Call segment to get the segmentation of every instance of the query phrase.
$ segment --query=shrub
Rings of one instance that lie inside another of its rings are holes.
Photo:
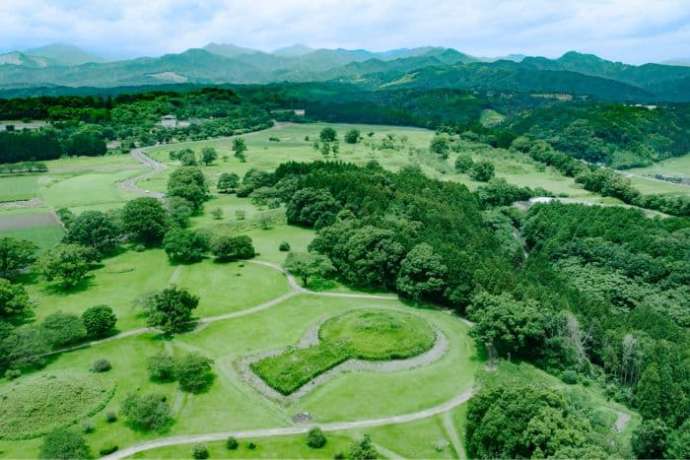
[[[86,330],[81,319],[76,315],[57,312],[46,317],[42,323],[41,327],[49,343],[55,347],[59,347],[77,343],[83,340],[86,336]]]
[[[245,235],[235,236],[220,235],[213,240],[211,246],[211,251],[218,260],[223,261],[229,261],[241,259],[249,259],[255,256],[255,251],[250,237]]]
[[[182,390],[193,393],[200,393],[207,389],[211,384],[214,377],[211,365],[211,360],[197,353],[190,353],[177,361],[175,365],[175,375],[178,380]]]
[[[226,448],[229,450],[235,450],[239,447],[239,443],[235,437],[230,436],[226,441]]]
[[[99,454],[102,456],[108,455],[114,453],[120,448],[116,445],[107,445],[109,446],[104,447],[99,450]]]
[[[194,459],[198,459],[200,460],[209,458],[209,452],[207,446],[202,444],[198,444],[193,447],[192,454]]]
[[[494,177],[495,171],[494,164],[486,160],[482,160],[475,163],[472,167],[469,172],[470,177],[474,180],[483,182],[487,182]]]
[[[105,415],[106,421],[108,423],[112,423],[116,422],[118,418],[116,412],[112,411],[108,411]]]
[[[456,172],[461,173],[466,173],[473,167],[474,163],[470,155],[464,155],[460,154],[456,159],[455,164],[455,168]]]
[[[577,378],[577,372],[571,369],[568,369],[563,372],[562,377],[563,382],[567,384],[576,384],[578,379]]]
[[[92,433],[95,431],[95,426],[92,420],[86,420],[81,423],[83,433],[87,434]]]
[[[250,450],[255,450],[257,446],[254,442],[250,442],[247,444],[247,448]]]
[[[175,380],[175,362],[174,358],[165,352],[162,352],[149,358],[147,367],[149,374],[149,378],[154,381],[161,382],[171,382]]]
[[[92,365],[91,369],[92,371],[97,373],[101,373],[109,371],[112,367],[110,362],[106,359],[97,359]]]
[[[285,241],[282,241],[279,246],[279,250],[282,252],[286,252],[290,251],[291,248],[289,243]]]
[[[10,369],[5,372],[5,377],[9,380],[13,380],[21,376],[22,372],[18,369]]]
[[[171,409],[164,396],[157,394],[140,395],[133,393],[126,397],[122,403],[121,410],[130,426],[137,430],[146,431],[159,431],[165,428],[172,422]]]
[[[62,428],[54,430],[46,435],[40,448],[39,457],[45,459],[87,459],[91,457],[91,452],[82,435],[74,431]]]
[[[104,305],[97,305],[89,308],[82,313],[82,321],[86,330],[87,336],[95,338],[100,338],[105,337],[111,334],[117,321],[117,318],[111,307]]]
[[[310,448],[319,449],[325,446],[327,440],[321,429],[317,427],[314,427],[308,432],[307,437],[307,444]]]

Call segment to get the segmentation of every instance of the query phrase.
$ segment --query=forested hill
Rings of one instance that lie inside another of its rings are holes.
[[[81,61],[57,61],[42,57],[38,65],[35,58],[15,52],[0,56],[0,89],[36,87],[102,87],[173,84],[261,84],[286,81],[299,82],[332,81],[352,83],[368,89],[378,89],[394,87],[507,91],[526,93],[559,93],[602,100],[648,102],[657,101],[690,101],[690,67],[650,64],[635,66],[608,61],[595,56],[570,52],[558,59],[526,58],[520,61],[479,59],[453,49],[430,47],[382,52],[337,49],[303,50],[298,53],[267,53],[225,45],[212,44],[202,49],[194,49],[153,58],[141,58],[112,62],[86,62],[71,66],[64,63]]]

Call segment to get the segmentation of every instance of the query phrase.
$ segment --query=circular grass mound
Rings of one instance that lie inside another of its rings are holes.
[[[363,309],[351,311],[329,319],[322,325],[319,331],[319,337],[322,342],[329,344],[340,344],[348,349],[353,358],[369,360],[379,360],[402,359],[413,357],[431,349],[435,342],[436,335],[433,329],[424,319],[412,314],[393,311]]]
[[[50,373],[20,379],[0,389],[0,439],[27,439],[40,436],[56,428],[67,426],[94,414],[106,406],[113,394],[115,386],[97,375],[85,374]]]

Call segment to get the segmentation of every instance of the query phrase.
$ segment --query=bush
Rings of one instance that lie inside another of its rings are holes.
[[[229,261],[241,259],[249,259],[255,256],[255,251],[250,237],[245,235],[235,236],[219,235],[211,242],[211,251],[218,260],[223,261]]]
[[[126,397],[122,403],[121,410],[126,418],[129,425],[136,430],[147,431],[160,431],[167,427],[172,421],[171,410],[164,396],[157,394],[140,395],[133,393]]]
[[[239,445],[238,440],[234,437],[230,436],[226,441],[226,448],[229,450],[234,450],[238,449]]]
[[[107,445],[109,446],[104,447],[99,450],[99,454],[102,456],[108,455],[114,453],[120,448],[116,445]]]
[[[42,323],[41,327],[49,343],[54,347],[58,347],[65,346],[77,343],[83,340],[86,336],[86,330],[80,318],[76,315],[57,312],[46,317]]]
[[[9,380],[13,380],[20,377],[22,373],[21,370],[17,369],[10,369],[5,372],[5,377]]]
[[[117,414],[113,411],[108,411],[107,413],[106,411],[105,418],[107,423],[113,423],[117,421],[118,419]]]
[[[279,246],[279,250],[282,252],[286,252],[290,251],[291,248],[289,243],[285,241],[282,241]]]
[[[88,336],[94,338],[101,338],[112,334],[117,318],[111,307],[104,305],[97,305],[89,308],[82,313],[82,320]]]
[[[254,442],[250,442],[247,444],[247,448],[250,450],[255,450],[257,446]]]
[[[310,429],[307,435],[307,444],[310,448],[319,449],[326,445],[327,440],[321,429],[317,427]]]
[[[194,459],[198,459],[200,460],[209,458],[209,452],[207,446],[202,444],[198,444],[193,447],[192,454]]]
[[[562,378],[563,382],[570,385],[578,383],[577,382],[577,374],[574,370],[570,369],[563,371]]]
[[[182,390],[193,393],[200,393],[207,389],[213,381],[214,376],[211,365],[211,360],[197,353],[190,353],[177,361],[175,365],[175,375],[178,380]]]
[[[83,433],[87,434],[92,433],[95,431],[95,426],[92,420],[86,420],[81,423]]]
[[[474,163],[470,155],[464,155],[460,154],[456,159],[455,164],[455,168],[456,172],[461,173],[466,173],[473,167]]]
[[[495,172],[495,168],[493,164],[489,161],[485,160],[481,160],[473,165],[469,172],[470,176],[473,180],[483,182],[487,182],[494,177]]]
[[[109,371],[112,367],[110,362],[106,359],[97,359],[92,365],[91,369],[92,371],[97,373],[101,373]]]
[[[74,431],[62,428],[54,430],[46,435],[40,448],[39,457],[45,459],[86,459],[91,458],[91,452],[82,435]]]
[[[174,358],[165,352],[162,352],[149,358],[147,368],[149,373],[149,377],[152,381],[161,382],[171,382],[175,380],[175,362]]]

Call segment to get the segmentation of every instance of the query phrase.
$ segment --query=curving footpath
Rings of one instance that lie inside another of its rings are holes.
[[[160,199],[164,198],[165,194],[161,192],[151,191],[143,189],[137,185],[137,182],[148,178],[168,168],[164,164],[155,160],[144,153],[143,148],[136,148],[131,151],[131,155],[136,161],[149,168],[150,170],[140,175],[130,178],[124,180],[119,183],[120,188],[127,192],[133,193]]]
[[[102,458],[110,460],[117,460],[126,458],[140,452],[163,447],[187,444],[223,441],[232,436],[236,438],[260,438],[303,434],[308,432],[315,425],[310,425],[270,428],[242,431],[232,431],[190,435],[183,435],[147,441],[118,451]],[[333,422],[318,425],[322,431],[331,432],[407,423],[431,417],[448,412],[469,400],[475,393],[475,389],[468,389],[448,401],[433,407],[411,413],[386,417],[345,422]]]

